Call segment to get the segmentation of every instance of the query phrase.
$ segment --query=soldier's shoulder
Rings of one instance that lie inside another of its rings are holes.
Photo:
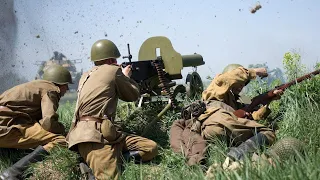
[[[106,72],[108,72],[108,74],[111,73],[115,73],[121,69],[118,65],[112,65],[104,64],[106,65],[102,65],[97,68],[100,70]]]
[[[110,64],[106,64],[99,67],[112,70],[116,70],[120,69],[120,66],[114,64],[108,65]]]
[[[42,80],[38,79],[40,80],[34,80],[29,82],[30,85],[36,87],[40,88],[41,89],[46,89],[44,90],[51,91],[60,92],[60,91],[59,87],[52,82],[46,80]]]

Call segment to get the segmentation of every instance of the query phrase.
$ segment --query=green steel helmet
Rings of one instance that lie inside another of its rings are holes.
[[[62,85],[65,84],[69,84],[67,83],[73,84],[71,75],[69,71],[66,68],[56,64],[50,66],[45,70],[44,71],[43,78],[41,79],[45,80],[50,81],[54,83]]]
[[[225,67],[222,73],[225,73],[233,70],[239,67],[244,67],[242,65],[238,64],[229,64],[229,65]]]
[[[98,61],[110,58],[114,58],[116,59],[120,57],[121,55],[117,47],[112,41],[106,39],[102,39],[97,41],[92,45],[91,52],[91,61]]]
[[[297,157],[298,154],[303,155],[304,153],[305,148],[305,144],[301,141],[295,138],[291,137],[286,137],[282,139],[281,139],[272,146],[267,152],[268,155],[274,159],[277,159],[281,161],[288,160],[289,158],[293,158]]]

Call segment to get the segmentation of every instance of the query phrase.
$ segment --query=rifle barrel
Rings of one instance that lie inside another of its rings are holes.
[[[319,74],[320,74],[320,69],[317,70],[312,72],[296,79],[288,83],[284,84],[279,87],[279,89],[285,89],[297,83],[299,83],[307,79],[309,79],[313,76]]]
[[[279,89],[284,90],[293,85],[300,82],[310,78],[315,75],[320,74],[320,69],[317,70],[312,72],[287,83],[283,84],[279,86],[274,89],[270,90],[265,93],[259,95],[253,98],[251,104],[250,104],[243,108],[235,111],[234,114],[238,117],[242,118],[246,116],[245,113],[246,112],[253,112],[254,108],[260,104],[268,103],[272,101],[272,99],[275,95],[273,93],[274,90]]]

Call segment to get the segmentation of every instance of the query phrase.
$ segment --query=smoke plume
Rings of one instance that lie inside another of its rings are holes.
[[[17,34],[17,23],[15,15],[14,4],[14,0],[0,0],[0,94],[7,89],[12,87],[17,84],[21,83],[19,76],[15,71],[16,62],[15,59],[15,49],[16,51],[15,45]]]

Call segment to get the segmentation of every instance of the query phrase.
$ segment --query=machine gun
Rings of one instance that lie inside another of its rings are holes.
[[[315,75],[320,74],[320,69],[317,70],[312,72],[296,79],[288,83],[283,84],[275,88],[257,96],[253,98],[251,104],[248,105],[241,109],[236,110],[234,113],[237,117],[242,118],[243,118],[247,117],[247,113],[252,113],[258,105],[262,104],[263,105],[269,104],[275,97],[276,95],[272,93],[276,90],[285,90],[291,86],[295,84],[311,78]]]
[[[130,64],[132,69],[132,74],[131,78],[139,84],[141,96],[139,103],[139,108],[146,101],[150,101],[150,98],[156,96],[169,96],[170,104],[176,108],[175,97],[178,93],[185,93],[187,90],[192,91],[199,91],[200,94],[203,90],[203,85],[200,76],[195,72],[188,75],[187,80],[193,81],[192,85],[189,81],[189,87],[181,85],[176,86],[176,82],[172,80],[182,79],[181,71],[185,67],[196,67],[205,64],[201,55],[197,54],[187,55],[182,55],[174,50],[170,41],[168,38],[161,36],[155,36],[157,37],[152,37],[146,40],[140,47],[138,61],[132,62],[131,60],[132,56],[130,53],[130,47],[128,43],[128,56],[124,56],[123,58],[128,58],[130,62],[125,62],[121,64],[122,68]],[[173,92],[171,89],[174,87]]]

